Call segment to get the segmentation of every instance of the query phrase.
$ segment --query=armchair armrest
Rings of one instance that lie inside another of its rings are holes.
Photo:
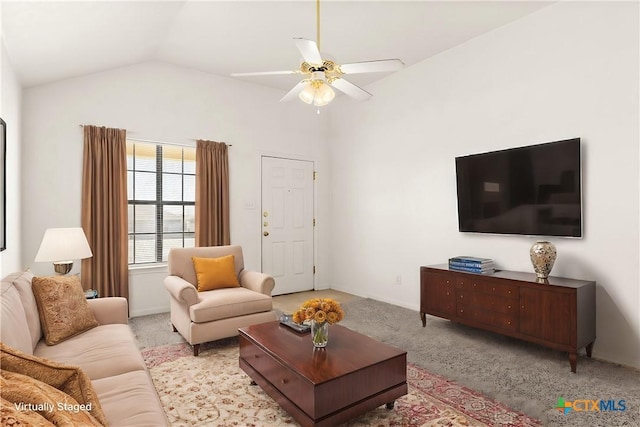
[[[198,302],[198,293],[196,288],[189,282],[178,276],[167,276],[164,280],[165,287],[173,298],[177,301],[189,307]]]
[[[275,282],[273,277],[267,274],[259,272],[252,271],[242,270],[239,275],[239,279],[241,286],[259,293],[270,296],[272,291],[275,286]]]
[[[101,298],[91,299],[87,300],[90,308],[99,324],[103,325],[110,324],[128,324],[128,303],[125,297],[105,297]]]

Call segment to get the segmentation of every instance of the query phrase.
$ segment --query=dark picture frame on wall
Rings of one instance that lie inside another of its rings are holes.
[[[1,166],[0,175],[0,251],[4,251],[6,248],[6,123],[0,117],[0,168]]]

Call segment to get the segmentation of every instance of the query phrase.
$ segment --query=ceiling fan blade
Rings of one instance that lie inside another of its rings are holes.
[[[232,73],[229,75],[233,77],[250,76],[256,76],[277,75],[283,75],[296,74],[300,72],[298,71],[267,71],[265,72],[259,72],[237,73]]]
[[[398,59],[388,59],[386,60],[378,60],[345,64],[340,65],[339,69],[345,74],[367,73],[372,72],[379,72],[396,71],[404,67],[404,63]]]
[[[341,78],[336,78],[331,80],[330,81],[330,85],[337,88],[344,93],[360,101],[368,100],[373,96],[370,93],[350,82]]]
[[[304,87],[307,83],[307,80],[303,80],[300,82],[289,91],[284,97],[280,99],[280,102],[284,102],[289,101],[295,98],[302,91]]]
[[[295,43],[303,58],[306,62],[312,65],[322,65],[323,61],[321,55],[317,46],[316,42],[310,40],[299,38],[294,38]]]

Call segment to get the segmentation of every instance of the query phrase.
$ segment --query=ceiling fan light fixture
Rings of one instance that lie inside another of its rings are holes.
[[[322,82],[316,90],[316,95],[314,99],[314,106],[324,106],[331,102],[335,97],[335,91],[324,82]]]
[[[310,80],[298,95],[299,99],[308,104],[312,104],[318,107],[328,105],[335,97],[335,91],[322,80]]]
[[[316,89],[311,82],[310,82],[305,85],[305,86],[303,90],[298,95],[299,99],[308,104],[310,104],[314,101]]]

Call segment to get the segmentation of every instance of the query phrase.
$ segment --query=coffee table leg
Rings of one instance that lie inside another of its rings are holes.
[[[386,409],[391,410],[394,408],[395,402],[396,401],[394,401],[386,403]]]

